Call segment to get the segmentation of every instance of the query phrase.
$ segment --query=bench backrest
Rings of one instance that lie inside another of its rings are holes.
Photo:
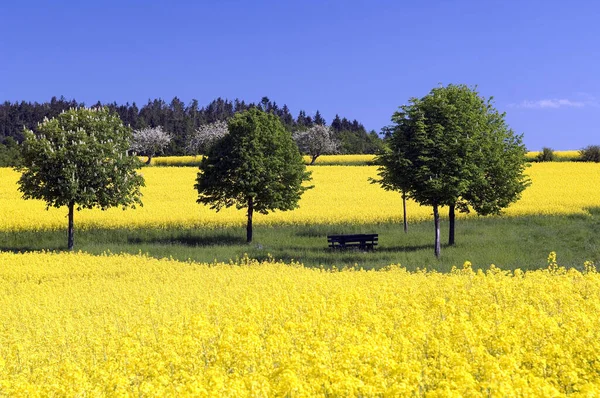
[[[378,234],[353,234],[351,235],[327,235],[328,242],[349,242],[374,241],[378,241]]]

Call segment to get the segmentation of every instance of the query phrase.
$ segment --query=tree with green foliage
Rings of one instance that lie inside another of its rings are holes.
[[[18,183],[24,199],[40,199],[46,202],[47,208],[68,206],[68,249],[72,251],[74,243],[74,210],[97,207],[103,210],[112,207],[120,206],[124,208],[142,205],[140,187],[144,186],[144,178],[135,171],[143,165],[137,157],[128,155],[132,134],[130,128],[125,127],[117,115],[109,112],[108,108],[89,109],[85,108],[73,108],[39,124],[36,133],[28,129],[24,131],[23,153],[22,165],[16,169],[22,173]]]
[[[596,163],[600,162],[600,145],[590,145],[580,150],[579,151],[580,160],[586,162],[596,162]]]
[[[13,137],[9,136],[4,138],[3,142],[0,143],[0,167],[18,166],[21,161],[21,152],[18,143]]]
[[[247,208],[247,222],[246,235],[248,244],[252,241],[252,220],[254,211],[264,214],[274,210],[291,210],[298,207],[298,202],[303,192],[311,187],[303,186],[303,182],[310,180],[310,174],[306,169],[301,155],[290,133],[285,130],[278,117],[255,108],[234,115],[229,121],[228,126],[229,133],[211,147],[207,155],[202,161],[195,185],[199,195],[197,202],[208,205],[218,211],[224,207],[236,206],[237,209]]]
[[[525,175],[525,170],[529,165],[525,156],[527,151],[522,141],[522,135],[517,135],[507,125],[504,119],[506,115],[497,111],[490,100],[486,100],[486,127],[480,131],[481,136],[477,138],[475,150],[471,154],[471,160],[476,166],[476,172],[472,174],[468,188],[462,195],[462,200],[479,215],[500,215],[503,209],[520,199],[522,193],[531,183],[530,179]]]
[[[539,162],[549,162],[554,161],[556,160],[556,156],[553,149],[548,147],[543,147],[541,152],[539,152],[535,159]]]
[[[449,245],[455,244],[455,210],[468,211],[471,206],[479,215],[498,214],[504,208],[520,198],[522,192],[530,183],[524,174],[526,149],[522,143],[522,137],[514,134],[504,120],[505,115],[494,108],[492,100],[481,97],[476,90],[463,85],[450,85],[433,89],[428,95],[422,98],[411,98],[409,105],[405,105],[391,117],[394,124],[389,140],[390,151],[379,156],[378,161],[381,165],[378,182],[386,189],[400,190],[422,205],[432,206],[435,226],[435,256],[440,257],[440,226],[439,207],[445,206],[449,207]]]
[[[316,125],[320,125],[324,126],[326,125],[326,121],[325,120],[322,116],[319,110],[317,110],[313,119],[314,124]]]
[[[403,229],[406,234],[408,231],[408,226],[406,205],[407,193],[410,187],[410,176],[405,171],[408,166],[406,154],[399,156],[397,151],[404,150],[408,147],[407,143],[400,143],[401,140],[405,138],[402,134],[394,137],[396,141],[394,148],[396,152],[392,151],[386,144],[375,159],[375,163],[379,165],[378,174],[379,178],[370,178],[371,183],[379,183],[386,191],[400,191],[403,205]],[[386,141],[390,141],[392,137],[393,127],[387,126],[383,128],[386,137]]]

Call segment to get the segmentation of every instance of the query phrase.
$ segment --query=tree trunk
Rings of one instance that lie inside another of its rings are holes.
[[[253,199],[251,196],[248,200],[247,222],[247,243],[251,243],[252,241],[252,237],[253,233],[252,228],[253,205]]]
[[[403,222],[404,232],[407,233],[408,229],[407,219],[406,202],[406,195],[403,191],[402,195],[403,205]]]
[[[448,245],[451,246],[455,244],[455,206],[454,204],[449,207],[449,236]]]
[[[440,258],[441,247],[440,240],[440,222],[438,206],[434,204],[433,209],[434,218],[435,232],[435,247],[434,251],[436,258]]]
[[[148,155],[148,158],[146,162],[146,165],[150,165],[151,164],[152,156],[153,155]]]
[[[74,202],[70,202],[68,206],[68,212],[69,210],[68,217],[68,250],[72,252],[74,245]]]
[[[319,155],[312,155],[312,159],[310,165],[314,165]]]

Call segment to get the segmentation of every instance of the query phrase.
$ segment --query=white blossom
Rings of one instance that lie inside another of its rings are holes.
[[[293,137],[297,144],[301,152],[309,155],[312,157],[311,164],[313,164],[320,155],[337,153],[339,149],[339,144],[337,140],[334,136],[331,128],[321,125],[316,125],[307,130],[295,133],[294,133]]]
[[[226,122],[222,121],[217,121],[213,123],[200,126],[192,135],[189,140],[186,148],[188,152],[195,155],[201,153],[206,154],[212,145],[213,145],[219,140],[228,134],[228,126]]]
[[[161,126],[153,127],[149,127],[134,131],[131,149],[135,152],[143,155],[148,156],[148,164],[153,156],[163,151],[166,146],[168,146],[171,140],[171,136],[163,130]]]

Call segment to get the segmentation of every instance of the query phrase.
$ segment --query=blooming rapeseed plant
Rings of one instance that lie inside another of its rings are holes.
[[[287,212],[275,212],[268,215],[257,214],[254,218],[254,224],[294,224],[371,223],[400,222],[402,218],[402,200],[399,192],[388,192],[369,182],[369,178],[377,175],[377,166],[320,166],[311,168],[314,188],[305,193],[299,203],[299,209]],[[79,228],[136,228],[244,226],[246,221],[245,210],[225,209],[218,213],[196,203],[197,193],[193,187],[198,169],[191,167],[150,167],[142,170],[147,186],[142,189],[144,206],[133,210],[110,209],[106,211],[96,210],[83,210],[76,215]],[[600,163],[549,162],[533,164],[527,171],[533,184],[524,191],[522,199],[505,210],[507,216],[538,215],[587,214],[590,207],[600,207]],[[18,173],[9,168],[0,168],[0,230],[61,229],[65,227],[65,209],[51,209],[46,212],[44,202],[22,200],[17,190]],[[409,222],[431,220],[431,209],[417,204],[409,200],[407,208]],[[458,218],[475,216],[460,214]]]
[[[365,154],[356,154],[352,155],[320,155],[314,165],[365,165],[372,164],[375,159],[375,155]],[[199,165],[203,155],[195,156],[175,156],[153,157],[151,164],[155,166],[186,166]],[[560,160],[575,160],[579,159],[580,155],[578,150],[570,151],[554,151],[555,157]],[[532,151],[526,154],[527,159],[531,160],[535,160],[540,152]],[[304,156],[304,160],[308,165],[312,160],[310,156]],[[139,158],[144,161],[148,159],[145,156]]]
[[[372,164],[375,158],[375,155],[321,155],[316,160],[315,165],[363,165]],[[199,166],[200,163],[203,157],[201,154],[196,156],[179,156],[157,157],[152,158],[151,165],[156,166]],[[308,166],[312,159],[310,156],[303,156],[304,161]],[[143,161],[147,160],[147,157],[139,157]]]
[[[433,271],[408,272],[396,264],[382,271],[309,269],[296,264],[244,260],[239,264],[202,264],[128,255],[93,256],[81,253],[0,253],[0,396],[482,396],[593,396],[600,391],[600,316],[600,275],[594,271],[558,268],[533,271],[473,270],[469,264],[446,275]]]
[[[554,157],[555,155],[556,160],[561,160],[566,161],[564,160],[572,161],[580,159],[580,154],[578,150],[569,150],[567,151],[553,151]],[[540,153],[539,151],[531,151],[526,154],[526,158],[532,161],[537,159],[537,158]]]

